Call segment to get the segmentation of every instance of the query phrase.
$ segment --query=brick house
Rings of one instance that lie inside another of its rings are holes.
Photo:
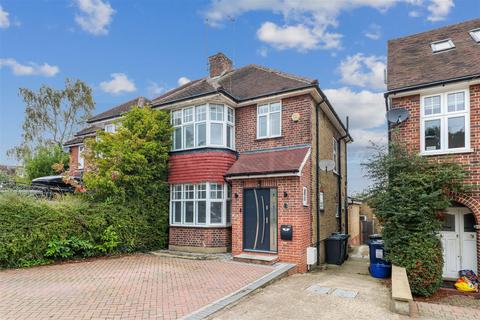
[[[389,124],[389,140],[403,143],[410,151],[418,153],[434,161],[448,161],[463,164],[468,173],[467,183],[475,186],[469,193],[452,195],[454,204],[443,213],[443,226],[440,234],[443,246],[444,265],[443,278],[456,278],[460,269],[478,270],[478,261],[477,256],[480,249],[479,225],[480,218],[480,147],[480,18],[457,24],[389,41],[388,50],[387,91],[385,95],[388,110],[403,108],[408,111],[409,119],[399,124]]]
[[[192,81],[149,102],[152,108],[170,111],[174,129],[172,150],[170,155],[168,181],[171,186],[169,241],[169,250],[218,253],[231,251],[235,259],[291,262],[297,265],[297,272],[307,272],[307,248],[319,248],[318,263],[324,258],[324,240],[333,232],[345,229],[346,187],[346,144],[352,141],[347,129],[340,120],[316,81],[288,74],[257,65],[248,65],[234,70],[231,60],[222,53],[209,57],[209,74],[204,78]],[[331,160],[335,167],[333,171],[317,170],[318,162],[325,159]],[[291,229],[291,235],[282,236],[282,229]]]

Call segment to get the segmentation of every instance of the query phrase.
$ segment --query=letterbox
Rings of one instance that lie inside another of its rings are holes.
[[[292,240],[293,236],[293,230],[292,225],[281,225],[281,240]]]

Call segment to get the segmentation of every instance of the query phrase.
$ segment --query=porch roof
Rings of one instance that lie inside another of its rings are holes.
[[[306,161],[309,154],[310,146],[303,145],[299,146],[279,149],[274,149],[242,153],[241,152],[238,159],[227,172],[225,176],[228,178],[241,177],[261,176],[268,175],[276,175],[283,176],[300,175],[302,169]]]

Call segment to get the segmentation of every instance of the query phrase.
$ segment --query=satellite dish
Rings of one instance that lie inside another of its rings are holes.
[[[388,111],[386,116],[389,123],[398,124],[405,121],[409,118],[409,113],[407,109],[403,108],[396,108]]]
[[[332,160],[329,159],[319,160],[319,169],[322,170],[329,171],[333,171],[335,167],[335,162]]]

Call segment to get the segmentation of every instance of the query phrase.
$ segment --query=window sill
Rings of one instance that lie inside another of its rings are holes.
[[[281,136],[264,137],[258,137],[254,140],[256,141],[259,141],[272,139],[276,139],[283,138],[283,135],[279,135]]]
[[[176,227],[195,228],[227,228],[231,227],[231,224],[217,224],[203,225],[199,225],[187,224],[189,225],[183,224],[169,224],[170,227]]]
[[[448,150],[442,150],[430,151],[426,151],[420,152],[420,155],[423,156],[429,156],[448,155],[463,154],[467,153],[471,153],[475,151],[473,148],[468,148],[468,149]]]

